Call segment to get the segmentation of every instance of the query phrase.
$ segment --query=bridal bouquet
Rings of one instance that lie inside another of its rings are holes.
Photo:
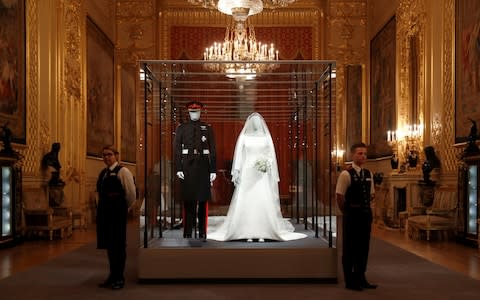
[[[259,159],[255,162],[254,167],[259,171],[264,173],[271,169],[271,163],[268,159],[262,158],[260,159]]]

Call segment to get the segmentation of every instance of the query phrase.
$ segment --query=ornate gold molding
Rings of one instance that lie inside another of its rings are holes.
[[[117,1],[116,6],[116,28],[117,32],[116,45],[116,49],[117,63],[125,67],[130,68],[136,67],[136,61],[143,59],[156,59],[155,52],[155,44],[157,32],[157,19],[155,1],[153,0],[145,1],[133,0],[131,1]]]
[[[24,154],[23,174],[28,176],[38,174],[39,167],[38,158],[40,156],[39,141],[38,110],[39,112],[38,93],[39,88],[38,85],[38,61],[39,57],[38,48],[38,0],[33,0],[29,1],[26,1],[26,53],[27,58],[26,71],[26,87],[28,91],[26,95],[27,119],[26,123],[27,129],[27,143],[28,147],[23,151],[19,150]]]
[[[326,54],[326,58],[336,60],[336,79],[335,83],[336,101],[336,135],[338,139],[336,147],[340,149],[342,145],[346,145],[345,135],[347,114],[346,109],[346,65],[361,65],[365,66],[368,59],[367,54],[366,39],[367,25],[366,27],[367,15],[367,5],[366,1],[338,1],[330,1],[327,10],[327,20],[325,34],[328,32],[328,37]],[[362,96],[364,100],[363,106],[366,110],[367,106],[365,92]],[[367,120],[364,120],[363,125],[369,124]],[[362,83],[362,90],[366,86]],[[365,112],[364,117],[369,117]],[[361,138],[366,140],[366,137]]]
[[[84,157],[86,150],[86,143],[84,139],[71,139],[69,135],[80,136],[86,136],[86,126],[78,126],[78,124],[86,124],[86,80],[86,75],[82,74],[83,57],[87,53],[80,50],[87,48],[82,46],[86,43],[85,31],[86,25],[86,18],[83,8],[83,0],[70,0],[60,7],[59,10],[62,14],[60,18],[61,26],[63,30],[59,30],[59,35],[63,35],[63,39],[59,39],[64,45],[57,51],[62,52],[63,63],[61,63],[63,72],[60,77],[62,94],[61,98],[65,99],[61,108],[67,118],[64,119],[66,131],[62,138],[65,142],[66,150],[70,153],[65,155],[64,170],[65,177],[67,169],[72,169],[79,170],[78,177],[78,182],[81,183],[79,194],[72,195],[73,200],[77,203],[83,203],[85,192],[85,184],[83,179],[85,175],[85,160],[80,158]]]
[[[82,33],[82,29],[85,23],[81,17],[81,0],[73,0],[66,3],[63,12],[63,17],[66,29],[65,32],[66,34],[64,42],[64,72],[63,76],[64,80],[63,85],[63,89],[66,101],[74,101],[78,102],[81,101],[82,91],[82,86],[83,82],[81,73],[82,71],[81,63],[82,61],[80,49]],[[81,114],[85,113],[83,108]]]
[[[396,34],[397,52],[398,55],[397,64],[399,71],[399,97],[397,100],[397,128],[402,128],[407,124],[418,123],[426,125],[425,114],[425,43],[426,17],[425,0],[400,0],[396,13],[397,30]],[[423,146],[423,141],[420,141],[420,153]],[[398,153],[405,153],[404,149],[400,149]],[[416,58],[416,66],[413,66]],[[431,126],[424,126],[428,129]],[[399,158],[404,160],[407,158]]]
[[[418,120],[417,123],[424,123],[425,87],[425,32],[426,16],[424,0],[410,1],[412,0],[401,0],[397,9],[397,46],[399,57],[398,63],[399,69],[399,98],[397,102],[398,115],[397,126],[402,127],[406,124],[412,123],[412,118]],[[413,110],[417,112],[417,116],[411,116],[413,102],[412,95],[412,86],[416,83],[412,82],[412,76],[417,81],[416,86],[418,87],[417,94],[418,98],[416,104],[418,108]],[[416,56],[418,61],[417,74],[412,74],[413,70],[411,60],[411,56]],[[417,49],[411,49],[412,44],[411,39],[416,39],[417,45]],[[416,54],[411,52],[416,50]]]
[[[452,147],[453,142],[455,139],[455,109],[454,64],[455,34],[455,0],[444,0],[445,5],[443,15],[444,24],[443,39],[443,106],[443,111],[441,123],[433,126],[439,130],[435,133],[434,140],[439,142],[440,150],[440,155],[442,162],[442,171],[448,173],[456,173],[458,161],[457,156],[460,150]]]

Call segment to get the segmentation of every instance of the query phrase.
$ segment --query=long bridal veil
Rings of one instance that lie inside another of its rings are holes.
[[[276,186],[276,190],[278,195],[278,188],[277,183],[279,180],[278,168],[275,150],[271,135],[267,125],[263,117],[259,113],[255,112],[250,114],[246,121],[242,130],[238,137],[234,153],[234,156],[232,164],[232,178],[238,175],[238,171],[242,170],[242,167],[245,163],[247,152],[245,145],[245,140],[254,137],[264,138],[267,145],[263,148],[261,153],[252,153],[253,156],[258,154],[258,159],[266,159],[270,165],[270,176],[273,182]]]
[[[227,215],[224,221],[218,223],[210,222],[206,238],[221,241],[244,239],[267,239],[284,241],[305,238],[305,234],[294,232],[294,226],[286,219],[281,214],[278,185],[279,179],[278,167],[275,150],[272,138],[266,122],[260,114],[255,112],[248,117],[236,143],[232,165],[232,179],[235,184],[235,190],[233,194]]]

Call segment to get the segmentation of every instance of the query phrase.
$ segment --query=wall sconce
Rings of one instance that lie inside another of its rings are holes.
[[[335,161],[336,165],[336,170],[339,171],[341,170],[341,166],[344,160],[344,158],[345,150],[337,148],[337,149],[332,150],[331,154]]]
[[[415,168],[418,162],[418,156],[424,128],[422,124],[414,124],[412,125],[405,125],[403,129],[391,130],[387,131],[387,140],[388,144],[392,147],[394,154],[400,161],[407,162],[410,168]],[[393,169],[393,162],[392,167]]]

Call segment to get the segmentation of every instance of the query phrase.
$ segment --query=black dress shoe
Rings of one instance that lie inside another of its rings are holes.
[[[116,290],[124,288],[124,281],[122,280],[118,280],[120,281],[116,281],[111,284],[111,288],[114,290]]]
[[[348,284],[345,286],[346,288],[347,289],[355,291],[363,291],[363,288],[358,284]]]
[[[360,284],[361,288],[368,289],[375,289],[379,286],[375,284],[371,284],[367,281],[365,281]]]

